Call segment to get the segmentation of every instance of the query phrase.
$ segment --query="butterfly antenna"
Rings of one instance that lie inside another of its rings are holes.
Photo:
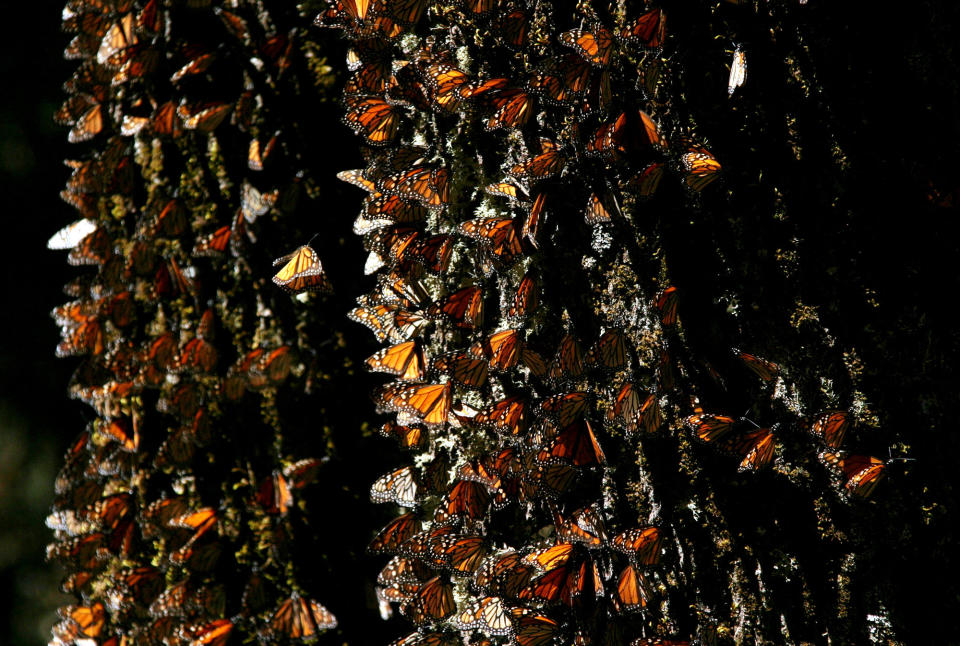
[[[903,457],[893,458],[892,455],[892,448],[888,446],[888,458],[887,463],[898,461],[908,462],[917,460],[914,458]]]
[[[747,422],[752,425],[757,429],[761,428],[758,424],[748,417],[745,414],[749,412],[749,408],[740,418],[741,421],[743,421]]]
[[[310,246],[313,241],[317,238],[320,233],[318,230],[311,238],[310,238],[306,244],[306,246]]]

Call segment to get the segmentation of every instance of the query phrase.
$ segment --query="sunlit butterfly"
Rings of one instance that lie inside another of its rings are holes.
[[[379,405],[384,408],[409,413],[418,417],[428,424],[441,424],[446,423],[452,400],[452,390],[450,384],[409,384],[402,382],[397,382],[383,387],[378,391],[376,398]]]
[[[681,162],[684,173],[684,180],[688,188],[699,193],[720,176],[721,165],[712,154],[706,148],[698,146],[690,146],[687,151],[681,155]]]
[[[861,498],[869,497],[886,474],[886,461],[870,456],[848,454],[844,452],[834,452],[824,451],[819,455],[822,461],[840,470],[845,480],[844,487],[851,495]]]
[[[337,627],[337,621],[333,614],[323,606],[313,599],[306,599],[295,593],[289,598],[283,602],[271,618],[264,631],[267,635],[282,639],[309,639],[315,637],[318,633]]]
[[[816,416],[809,428],[809,431],[820,438],[826,445],[832,448],[837,448],[841,446],[847,431],[850,425],[850,412],[843,410],[829,410],[823,412]]]
[[[615,50],[615,42],[612,32],[601,25],[595,25],[589,30],[580,29],[564,32],[560,35],[560,39],[563,44],[574,49],[582,57],[593,65],[604,67],[608,65]]]
[[[274,261],[274,266],[283,266],[272,278],[273,282],[292,294],[298,294],[305,291],[316,292],[332,292],[332,287],[323,269],[319,258],[314,250],[308,245],[303,245],[295,251]]]
[[[747,66],[746,55],[742,47],[738,45],[735,49],[732,60],[730,70],[727,89],[728,95],[732,95],[736,89],[745,83],[747,71]]]

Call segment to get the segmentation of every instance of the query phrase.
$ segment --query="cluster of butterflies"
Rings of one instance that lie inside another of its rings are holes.
[[[70,127],[69,140],[82,146],[62,196],[81,216],[51,237],[48,248],[67,251],[67,261],[88,271],[64,287],[71,300],[51,313],[62,332],[56,354],[83,359],[71,381],[69,393],[92,407],[97,417],[73,443],[56,482],[56,500],[47,524],[56,532],[47,554],[69,570],[62,587],[79,601],[63,608],[50,644],[180,643],[222,645],[234,634],[255,634],[265,641],[308,639],[337,625],[334,616],[273,564],[246,563],[250,582],[241,600],[232,598],[216,580],[222,554],[255,553],[256,537],[239,538],[238,523],[259,522],[277,546],[293,539],[283,525],[296,506],[298,492],[316,478],[321,462],[278,457],[251,467],[234,487],[235,500],[205,499],[191,483],[200,481],[223,418],[250,393],[272,392],[285,385],[297,360],[276,316],[262,319],[261,331],[231,346],[231,329],[220,317],[241,312],[242,304],[220,308],[233,271],[250,273],[257,235],[266,231],[260,218],[290,199],[297,186],[284,156],[281,132],[270,129],[265,116],[297,55],[293,33],[279,33],[257,3],[239,2],[215,8],[209,0],[67,0],[62,27],[72,38],[64,54],[80,65],[64,87],[69,95],[55,120]],[[233,186],[221,183],[216,166],[203,164],[216,145],[245,151],[245,176]],[[241,515],[222,516],[226,507],[240,507]],[[300,285],[284,279],[279,282],[291,290]],[[230,88],[212,79],[233,78]],[[264,288],[263,303],[274,290]]]
[[[536,47],[536,8],[522,3],[468,0],[443,9],[421,2],[339,0],[315,18],[316,26],[341,30],[350,40],[343,120],[365,143],[366,167],[337,175],[368,193],[353,227],[369,252],[364,271],[377,276],[376,289],[360,297],[349,318],[369,328],[384,347],[366,360],[367,369],[394,377],[372,394],[379,410],[397,415],[380,430],[418,458],[377,478],[369,490],[372,501],[398,505],[403,512],[374,537],[369,551],[392,556],[377,578],[376,593],[384,618],[398,610],[418,627],[391,646],[498,643],[541,646],[571,639],[576,643],[629,643],[631,619],[654,607],[656,592],[650,578],[660,562],[668,530],[651,524],[606,530],[612,517],[598,490],[609,464],[597,433],[595,382],[617,377],[624,388],[605,402],[609,424],[630,433],[641,428],[653,433],[664,423],[659,396],[628,381],[635,361],[624,328],[608,325],[587,345],[569,328],[548,343],[529,333],[549,315],[540,305],[543,275],[531,265],[560,229],[548,220],[559,217],[576,191],[584,222],[593,227],[617,226],[624,191],[631,200],[652,198],[667,170],[677,169],[687,189],[699,192],[720,176],[720,165],[708,150],[683,141],[676,153],[648,112],[616,101],[610,86],[638,56],[652,68],[665,39],[665,13],[657,7],[642,8],[618,30],[599,22],[551,36],[551,55]],[[462,169],[442,148],[412,144],[414,140],[439,141],[451,132],[435,125],[444,119],[503,142],[515,158],[504,162],[502,179],[474,188],[455,188]],[[487,37],[486,47],[537,54],[528,70],[517,74],[517,56],[499,73],[469,74],[456,53],[456,34]],[[418,22],[431,10],[453,27],[448,38],[416,36]],[[460,219],[465,201],[491,204],[483,216]],[[603,616],[602,638],[585,616]],[[639,638],[633,644],[688,642]],[[583,181],[596,175],[619,181]]]
[[[658,603],[653,579],[670,529],[649,525],[606,532],[615,515],[598,493],[609,472],[596,417],[614,434],[655,433],[667,423],[667,405],[683,369],[663,345],[652,357],[653,377],[637,375],[633,367],[646,365],[629,343],[633,330],[607,322],[588,346],[562,321],[563,333],[552,334],[539,295],[552,247],[577,210],[595,231],[615,230],[624,217],[620,205],[653,198],[666,171],[676,170],[688,191],[701,192],[720,177],[721,165],[707,149],[680,135],[670,142],[656,119],[659,55],[666,37],[666,12],[654,5],[636,7],[621,21],[586,14],[579,28],[553,32],[531,3],[464,0],[442,8],[423,0],[333,0],[314,24],[339,30],[350,40],[343,120],[363,141],[366,167],[337,175],[368,193],[353,227],[369,252],[364,271],[377,276],[377,288],[359,298],[349,317],[370,329],[385,347],[366,360],[367,369],[395,378],[372,393],[380,412],[396,414],[380,431],[418,457],[375,480],[369,493],[373,502],[397,504],[403,512],[376,535],[369,550],[392,557],[378,576],[376,592],[384,618],[398,608],[418,629],[390,645],[500,643],[539,646],[572,640],[576,643],[628,643],[632,617],[653,612]],[[751,422],[696,410],[685,421],[696,440],[736,457],[742,471],[767,468],[777,455],[775,428],[743,428]],[[844,476],[847,491],[867,497],[883,474],[875,459],[824,451],[822,458]],[[830,409],[806,423],[829,450],[838,448],[853,415]],[[668,286],[649,305],[666,331],[678,323],[678,289]],[[764,383],[780,378],[780,366],[736,349],[733,354]],[[464,130],[488,138],[495,159],[470,159],[469,143],[446,140]],[[745,82],[746,58],[738,47],[732,66],[729,93]],[[492,54],[475,73],[460,46]],[[450,31],[421,35],[417,24],[427,14]],[[634,644],[687,642],[640,638]],[[497,179],[472,185],[479,174]],[[466,212],[481,203],[480,218]],[[611,88],[630,88],[619,96]]]

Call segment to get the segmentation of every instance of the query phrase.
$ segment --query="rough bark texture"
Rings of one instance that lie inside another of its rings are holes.
[[[63,588],[78,595],[54,630],[54,642],[214,643],[319,639],[349,643],[397,643],[640,644],[659,639],[724,644],[913,643],[939,629],[944,600],[956,606],[951,527],[955,333],[944,296],[956,288],[956,170],[956,9],[931,1],[894,15],[845,11],[817,3],[441,3],[305,4],[74,0],[63,17],[79,67],[59,117],[81,149],[64,197],[97,229],[86,236],[61,235],[71,263],[89,266],[54,315],[64,332],[59,354],[84,356],[69,390],[97,415],[68,452],[49,524],[57,536],[48,553],[69,568]],[[323,263],[293,278],[292,296],[270,281],[272,260],[310,243]],[[346,313],[372,330],[383,347],[366,365],[394,376],[387,385],[358,366],[376,348]],[[737,48],[747,54],[746,84],[727,93],[730,60]],[[334,173],[364,164],[340,177],[369,192],[354,228],[370,258],[349,230],[360,199]],[[373,408],[396,414],[383,428],[404,450],[371,435],[384,421]],[[868,471],[856,456],[877,456]]]

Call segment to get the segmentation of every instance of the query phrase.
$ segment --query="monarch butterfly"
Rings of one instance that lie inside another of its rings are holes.
[[[499,29],[497,33],[507,46],[517,49],[524,47],[527,41],[527,35],[529,27],[529,18],[526,12],[520,9],[514,9],[502,15],[498,21]]]
[[[417,631],[390,643],[389,646],[459,646],[462,642],[457,634],[433,632],[423,632]]]
[[[365,240],[366,245],[370,250],[379,255],[391,258],[395,260],[400,259],[406,251],[414,245],[422,234],[411,227],[388,227],[369,235]]]
[[[289,374],[294,362],[294,356],[290,346],[282,346],[261,354],[248,370],[252,382],[255,377],[265,378],[271,384],[278,384],[284,381]]]
[[[850,425],[850,415],[848,411],[840,410],[831,410],[819,414],[811,425],[809,431],[815,435],[819,436],[826,445],[832,448],[837,448],[841,446],[847,431]]]
[[[427,310],[427,315],[434,318],[445,318],[454,322],[460,327],[473,327],[482,325],[483,315],[483,289],[478,286],[470,286],[459,289],[438,302],[431,305]]]
[[[422,523],[413,512],[408,512],[395,519],[382,529],[378,533],[368,547],[369,551],[373,553],[395,553],[399,550],[401,545],[414,535],[422,531]]]
[[[548,617],[523,608],[514,610],[514,634],[513,638],[519,646],[546,646],[554,642],[554,640],[561,631],[560,623]]]
[[[747,72],[747,65],[746,56],[741,46],[737,45],[733,54],[728,81],[728,96],[731,96],[738,87],[744,85]]]
[[[162,572],[158,568],[151,566],[143,566],[124,571],[120,579],[120,586],[122,590],[123,600],[120,604],[125,607],[130,607],[135,604],[139,604],[143,607],[149,607],[152,601],[163,591],[164,583]]]
[[[453,237],[445,234],[438,234],[425,239],[416,240],[398,260],[407,265],[411,261],[418,263],[431,273],[438,274],[446,271],[450,260],[453,247]]]
[[[632,383],[627,383],[620,390],[615,399],[612,407],[608,413],[608,419],[617,421],[623,425],[629,433],[633,432],[640,424],[641,395]]]
[[[56,356],[63,357],[84,354],[98,355],[102,354],[105,348],[104,332],[99,319],[91,318],[74,328],[64,327],[61,331],[63,339],[56,349]]]
[[[309,458],[305,458],[284,467],[282,471],[285,478],[287,478],[289,486],[293,489],[301,489],[316,480],[321,466],[325,463],[325,459]]]
[[[521,360],[533,376],[540,378],[545,377],[548,371],[546,362],[540,354],[526,347],[522,347],[520,352]]]
[[[521,280],[514,298],[513,305],[508,312],[508,317],[523,317],[527,316],[535,310],[539,303],[539,292],[536,278],[529,271]]]
[[[640,565],[655,565],[659,562],[662,537],[658,528],[654,527],[629,529],[614,537],[611,543],[612,547],[628,555]]]
[[[744,471],[751,470],[756,471],[763,468],[769,464],[774,456],[776,445],[774,441],[774,432],[770,429],[763,428],[745,432],[737,437],[728,437],[721,440],[718,445],[722,449],[742,459],[739,470]]]
[[[439,505],[434,516],[434,523],[444,525],[460,519],[480,520],[484,518],[491,501],[491,492],[489,487],[477,481],[460,479],[448,492]]]
[[[233,108],[233,104],[227,103],[205,103],[192,105],[183,104],[177,107],[177,114],[183,122],[183,127],[189,130],[197,130],[204,133],[211,132],[221,125]]]
[[[171,83],[176,83],[186,77],[205,73],[216,60],[216,54],[208,52],[206,53],[198,53],[185,64],[176,71],[170,78]]]
[[[498,5],[500,0],[458,0],[457,5],[465,11],[469,11],[476,14],[480,14],[488,12]]]
[[[101,499],[95,503],[79,511],[78,516],[95,524],[98,528],[106,530],[115,530],[133,511],[133,501],[129,493],[120,493],[111,495]]]
[[[627,366],[626,340],[622,330],[618,328],[613,328],[604,333],[589,352],[586,358],[586,363],[607,369],[618,370]]]
[[[93,138],[103,130],[104,126],[104,112],[100,103],[95,103],[84,112],[76,120],[68,135],[68,141],[71,143],[77,143],[86,141]]]
[[[685,174],[684,180],[688,188],[698,193],[719,177],[722,166],[711,153],[705,148],[697,146],[690,146],[685,154],[681,154],[681,164]]]
[[[429,296],[424,285],[420,279],[413,275],[394,272],[381,277],[378,281],[377,289],[369,295],[369,302],[388,304],[398,304],[404,307],[420,306],[429,301]]]
[[[609,190],[593,191],[588,198],[586,206],[584,210],[584,219],[587,224],[593,225],[612,221],[615,216],[620,218],[621,212],[617,197],[613,191]]]
[[[507,178],[500,182],[492,184],[485,187],[485,192],[491,195],[506,197],[515,202],[529,202],[529,196],[526,190],[516,181],[511,178]]]
[[[602,465],[606,463],[605,456],[589,424],[585,419],[574,423],[566,427],[559,433],[551,446],[540,451],[537,456],[538,462],[551,462],[557,460],[570,463],[576,467]]]
[[[272,278],[273,282],[291,294],[298,294],[305,291],[314,292],[332,292],[332,287],[323,269],[319,258],[315,251],[308,245],[303,245],[293,252],[274,261],[273,266],[284,265]]]
[[[67,257],[68,263],[74,266],[103,265],[114,255],[113,241],[107,231],[101,228],[96,228],[80,240],[70,251]]]
[[[656,370],[658,389],[662,391],[668,391],[673,390],[676,384],[676,367],[667,348],[662,348],[659,354]]]
[[[430,97],[435,110],[453,113],[458,112],[463,95],[461,90],[469,86],[469,77],[463,72],[440,58],[426,60],[421,66],[422,73],[425,77],[430,91]]]
[[[576,54],[571,54],[558,58],[551,58],[533,72],[527,84],[531,91],[553,104],[564,104],[575,100],[587,90],[591,68],[589,63]]]
[[[337,178],[348,183],[352,184],[374,194],[377,190],[377,183],[367,175],[365,170],[360,169],[350,170],[341,171],[336,174]]]
[[[352,48],[347,53],[347,69],[353,73],[346,83],[344,93],[350,95],[355,95],[371,93],[381,95],[387,90],[387,83],[392,71],[391,59],[383,53],[372,48],[366,51]],[[367,58],[365,61],[358,51],[363,51]]]
[[[487,361],[483,358],[477,358],[468,353],[454,352],[435,358],[430,365],[431,372],[449,375],[452,381],[469,387],[478,388],[482,387],[487,381]]]
[[[656,49],[662,45],[665,35],[665,28],[666,14],[658,7],[641,15],[620,33],[622,39],[632,42],[638,42],[645,47]]]
[[[491,92],[502,90],[508,87],[511,79],[500,77],[488,79],[484,81],[479,81],[472,83],[461,89],[461,94],[467,98],[473,98],[478,96],[482,96]]]
[[[545,192],[538,193],[531,206],[521,231],[521,237],[527,239],[534,248],[539,248],[537,238],[541,217],[543,215],[546,196]]]
[[[427,218],[429,212],[423,205],[408,201],[397,195],[387,195],[375,192],[364,201],[364,215],[369,218],[384,219],[397,224],[410,224],[422,222]]]
[[[549,571],[565,565],[575,553],[575,546],[571,543],[560,543],[550,547],[534,551],[524,557],[524,562],[535,566],[541,571]]]
[[[274,471],[271,475],[264,479],[261,484],[256,496],[256,501],[269,515],[286,515],[293,502],[293,497],[289,483],[282,473]]]
[[[418,314],[401,309],[398,305],[390,304],[384,304],[368,307],[358,307],[348,313],[348,318],[369,327],[381,342],[391,339],[398,341],[406,341],[419,335],[423,328],[429,321]]]
[[[496,110],[494,114],[486,121],[486,130],[511,129],[520,129],[527,123],[534,112],[534,98],[528,93],[518,88],[505,88],[499,90],[487,99],[488,105]],[[474,89],[471,95],[475,96],[479,93]]]
[[[284,639],[310,639],[319,633],[337,627],[337,621],[334,615],[323,606],[313,599],[304,599],[295,591],[292,596],[281,605],[271,619],[264,632],[268,635]]]
[[[371,487],[370,492],[371,500],[376,503],[393,502],[401,506],[408,507],[416,507],[418,485],[416,473],[413,467],[406,466],[386,474],[377,479]]]
[[[420,202],[429,208],[439,208],[448,202],[448,194],[449,172],[446,168],[434,168],[430,166],[414,166],[416,167],[383,178],[377,182],[376,187],[382,192],[416,200]]]
[[[769,361],[758,356],[744,352],[734,348],[733,351],[734,355],[741,359],[746,366],[750,370],[764,381],[772,381],[777,378],[781,368],[775,363]]]
[[[396,136],[399,124],[399,112],[391,105],[381,98],[373,96],[363,96],[347,95],[344,100],[347,111],[344,117],[344,122],[353,129],[355,133],[362,134],[368,144],[375,145],[386,145],[391,143]]]
[[[375,6],[382,7],[382,3],[377,3],[370,0],[338,0],[334,6],[316,16],[313,23],[319,27],[331,27],[347,29],[353,37],[364,38],[380,37],[391,38],[395,37],[404,31],[389,16],[379,16]]]
[[[526,588],[536,571],[532,565],[522,562],[520,557],[513,549],[493,556],[484,561],[475,572],[473,582],[475,587],[489,594],[497,594],[510,598],[516,598],[522,590]]]
[[[601,25],[595,25],[591,31],[586,31],[581,29],[564,32],[560,35],[560,39],[563,44],[574,49],[578,54],[593,65],[605,68],[610,62],[615,48],[613,35],[608,29]]]
[[[233,622],[227,619],[218,619],[208,624],[197,627],[189,627],[185,630],[181,630],[181,636],[188,636],[190,646],[205,646],[209,645],[218,646],[226,646],[231,632],[234,626]]]
[[[88,219],[80,219],[61,229],[50,238],[47,243],[47,248],[53,250],[62,250],[73,249],[83,240],[97,229],[97,223]]]
[[[226,225],[221,227],[209,235],[198,238],[191,254],[196,257],[214,257],[223,254],[226,250],[231,238],[232,229],[230,225]]]
[[[659,293],[655,302],[655,306],[659,310],[662,324],[666,326],[671,326],[676,324],[677,318],[677,308],[679,301],[679,292],[677,288],[673,286],[669,286]]]
[[[478,412],[473,418],[473,423],[479,426],[490,428],[501,435],[516,436],[525,433],[532,422],[528,399],[522,396],[511,396],[494,403]]]
[[[700,440],[706,442],[710,442],[718,440],[727,434],[733,427],[736,422],[734,418],[726,416],[709,414],[698,412],[697,414],[687,417],[685,421],[690,428],[695,432]]]
[[[478,535],[462,535],[437,531],[443,528],[442,524],[431,532],[430,549],[428,561],[432,566],[448,568],[460,573],[471,574],[477,569],[489,551],[484,538]]]
[[[470,347],[470,354],[485,357],[489,363],[491,370],[504,371],[514,367],[518,362],[523,345],[523,339],[521,331],[517,329],[507,329],[492,334]]]
[[[820,459],[826,463],[839,469],[846,480],[844,487],[851,495],[865,499],[871,495],[879,483],[884,478],[886,469],[886,461],[871,456],[857,455],[850,455],[844,452],[831,452],[825,451],[820,454]]]
[[[571,392],[552,396],[542,402],[541,409],[544,413],[552,418],[558,427],[563,428],[567,426],[580,417],[587,404],[587,393],[583,392]]]
[[[410,413],[419,417],[428,424],[441,424],[446,422],[449,413],[452,397],[451,384],[407,384],[400,381],[383,387],[376,393],[379,405],[393,410]]]
[[[562,154],[555,146],[550,145],[542,152],[536,155],[528,161],[513,166],[511,170],[511,175],[522,178],[545,179],[554,175],[562,171],[566,164],[567,159],[566,155]]]
[[[521,593],[521,598],[529,598],[538,599],[551,603],[560,602],[572,607],[577,601],[580,596],[592,590],[597,597],[602,596],[603,592],[602,580],[596,563],[591,557],[585,557],[575,562],[570,562],[550,570],[533,579],[529,587]]]
[[[106,621],[106,613],[104,605],[100,602],[96,602],[90,606],[67,606],[59,608],[58,613],[62,618],[72,621],[71,628],[76,631],[73,636],[78,637],[82,636],[90,638],[95,638],[99,636]]]
[[[398,61],[387,83],[387,89],[386,98],[390,103],[395,105],[415,108],[418,112],[428,112],[434,109],[440,109],[430,98],[430,89],[424,83],[416,65],[408,61]]]
[[[256,138],[251,139],[248,149],[247,163],[250,170],[257,171],[262,171],[267,163],[272,157],[277,144],[277,136],[275,133],[266,143],[261,145],[260,140]]]
[[[521,236],[513,219],[493,217],[468,220],[460,224],[460,232],[466,236],[483,242],[486,248],[497,258],[505,262],[509,262],[515,259],[523,253],[523,249],[521,245]]]
[[[461,630],[478,630],[487,635],[509,635],[513,630],[510,614],[499,597],[484,597],[473,603],[450,621],[457,628]]]
[[[424,359],[422,351],[416,341],[409,341],[379,351],[365,361],[369,370],[375,372],[383,372],[394,375],[406,380],[417,381],[422,379],[424,375]]]
[[[456,607],[453,596],[453,586],[439,577],[435,577],[422,585],[410,600],[401,606],[401,612],[411,620],[418,625],[447,618],[456,611]]]
[[[453,526],[439,526],[420,532],[404,543],[401,549],[401,555],[405,557],[429,560],[432,553],[432,549],[438,539],[444,536],[455,534]]]
[[[382,586],[393,586],[398,584],[413,583],[418,584],[423,582],[429,578],[432,571],[418,560],[400,556],[394,556],[381,571],[377,578],[377,583]]]
[[[412,27],[418,23],[424,12],[428,4],[425,0],[391,0],[386,7],[391,17],[400,23],[408,27]]]
[[[268,212],[274,205],[277,201],[279,193],[275,190],[268,193],[262,193],[250,184],[246,182],[241,185],[240,204],[244,220],[250,223],[255,222],[257,218]]]
[[[652,596],[652,591],[645,577],[632,565],[627,565],[619,576],[617,588],[617,598],[623,610],[631,611],[645,607]]]
[[[130,452],[136,452],[139,447],[140,438],[139,429],[139,423],[135,417],[131,423],[125,418],[120,419],[104,420],[101,424],[97,425],[97,431],[103,435],[118,443],[123,450]]]
[[[558,538],[568,542],[578,542],[595,547],[603,545],[607,540],[605,523],[596,506],[588,506],[575,511],[567,519],[555,513],[555,529]]]
[[[583,356],[582,350],[579,342],[573,334],[567,334],[563,338],[558,346],[554,361],[550,371],[550,377],[559,379],[566,378],[573,378],[582,376],[584,371]]]

